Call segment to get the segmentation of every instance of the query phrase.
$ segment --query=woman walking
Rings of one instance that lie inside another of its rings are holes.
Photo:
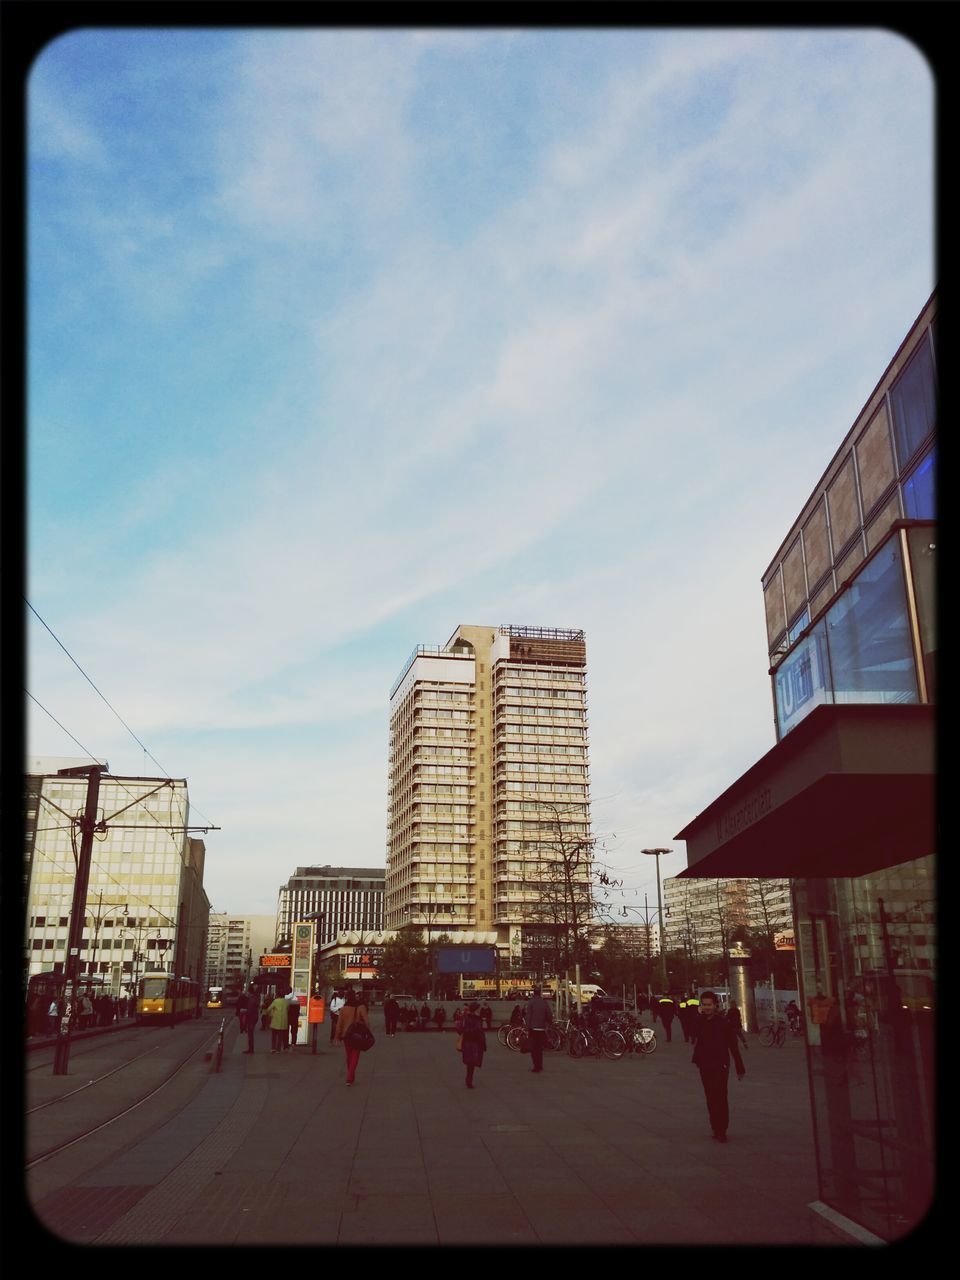
[[[346,1038],[350,1027],[356,1022],[369,1025],[367,1009],[352,989],[347,992],[345,1003],[338,1016],[335,1039],[344,1044],[346,1059],[346,1085],[353,1085],[355,1081],[355,1074],[361,1051],[348,1043]]]
[[[469,1004],[463,1019],[461,1050],[462,1060],[466,1068],[466,1087],[472,1089],[475,1068],[481,1066],[486,1047],[486,1040],[482,1021],[479,1015],[479,1007],[477,1001]]]
[[[271,1003],[268,1010],[272,1037],[271,1054],[286,1051],[288,1038],[288,1003],[284,996],[278,994]]]

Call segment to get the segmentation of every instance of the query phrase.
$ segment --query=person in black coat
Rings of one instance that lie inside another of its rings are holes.
[[[392,994],[389,994],[384,1004],[385,1031],[387,1036],[395,1036],[396,1030],[401,1010],[398,1002],[394,999]]]
[[[745,1076],[745,1070],[738,1046],[736,1032],[732,1023],[719,1012],[717,997],[712,991],[701,992],[698,1033],[691,1062],[699,1068],[711,1125],[713,1138],[722,1143],[726,1142],[729,1123],[728,1091],[729,1063],[732,1057],[739,1080]]]

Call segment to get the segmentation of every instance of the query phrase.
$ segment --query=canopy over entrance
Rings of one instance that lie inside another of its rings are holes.
[[[936,847],[934,716],[933,705],[858,705],[825,705],[817,708],[674,838],[687,841],[688,865],[683,877],[852,877],[932,854]]]

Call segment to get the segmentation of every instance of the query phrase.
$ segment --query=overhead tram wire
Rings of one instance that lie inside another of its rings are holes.
[[[87,755],[96,760],[97,758],[64,726],[27,690],[24,687],[24,691],[38,707],[45,712],[72,741]],[[153,820],[157,826],[164,830],[176,847],[176,843],[174,840],[174,831],[179,830],[187,830],[186,826],[182,828],[167,827],[148,809],[144,810]],[[119,777],[118,779],[113,775],[104,775],[113,778],[125,793],[131,797],[132,802],[140,804],[146,797],[134,795]],[[41,797],[45,803],[55,808],[65,816],[70,818],[71,824],[69,828],[65,827],[62,829],[69,829],[73,839],[73,818],[67,812],[57,805],[47,797]],[[137,901],[144,903],[158,915],[166,915],[162,911],[147,900],[136,894],[127,894]],[[95,864],[106,876],[121,888],[128,892],[124,886],[111,875],[109,871],[98,864]],[[52,861],[54,866],[63,871],[62,865],[57,863],[50,858],[50,855],[45,853],[43,856]],[[167,781],[173,781],[168,776]],[[139,827],[143,824],[135,824]],[[128,808],[133,806],[125,806]],[[122,810],[117,812],[124,812]]]
[[[156,915],[162,916],[172,925],[174,920],[154,904],[140,895],[129,891],[128,887],[114,877],[107,868],[94,861],[93,865],[125,894],[129,899],[143,904]],[[58,721],[28,690],[24,689],[25,693],[50,717],[85,754],[95,759],[85,746]],[[69,823],[52,828],[43,828],[38,830],[59,830],[70,831],[72,840],[74,835],[73,817],[46,796],[40,796],[42,802],[56,809],[70,819]],[[76,868],[70,868],[56,860],[55,856],[46,851],[41,851],[38,857],[63,874],[69,874]],[[144,797],[134,797],[132,792],[121,782],[122,789],[134,798],[134,802],[139,802]],[[146,810],[157,825],[163,826],[155,816]],[[169,836],[173,839],[173,830],[163,827]]]
[[[156,759],[117,711],[55,634],[50,627],[27,599],[24,595],[22,597],[30,610],[51,636],[77,669],[119,721],[146,755],[157,767],[166,778],[170,779],[171,775]],[[201,818],[205,818],[204,814],[193,804],[193,807]],[[210,827],[215,826],[207,818]],[[74,742],[78,741],[68,733]],[[98,758],[92,755],[93,760]]]

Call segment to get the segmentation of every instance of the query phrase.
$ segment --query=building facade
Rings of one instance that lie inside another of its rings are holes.
[[[276,922],[273,916],[242,916],[221,912],[211,912],[209,918],[207,948],[206,987],[217,985],[231,991],[240,991],[259,970],[259,956],[273,950]]]
[[[688,843],[688,876],[766,875],[791,877],[801,997],[806,1011],[807,1053],[822,1216],[888,1241],[903,1236],[924,1218],[933,1196],[936,850],[934,705],[936,698],[936,411],[937,401],[936,294],[919,315],[763,576],[777,744],[678,835]]]
[[[101,776],[98,811],[103,820],[94,840],[80,953],[79,979],[92,978],[115,994],[131,989],[138,976],[146,971],[177,973],[203,982],[209,905],[203,886],[205,843],[188,835],[189,801],[186,780]],[[76,876],[75,850],[79,848],[79,819],[85,809],[87,778],[58,776],[57,769],[95,762],[84,760],[39,758],[29,761],[26,781],[27,903],[25,968],[28,975],[66,971],[66,949]]]
[[[509,969],[557,970],[572,958],[572,941],[592,921],[592,843],[590,829],[585,640],[583,631],[514,626],[460,626],[442,648],[419,646],[409,658],[390,694],[389,826],[386,887],[386,924],[392,929],[415,923],[427,931],[494,932]]]
[[[339,867],[323,865],[298,867],[279,894],[276,927],[276,941],[280,944],[290,940],[295,922],[315,918],[318,946],[328,942],[342,932],[380,933],[384,927],[385,868],[381,867]]]

